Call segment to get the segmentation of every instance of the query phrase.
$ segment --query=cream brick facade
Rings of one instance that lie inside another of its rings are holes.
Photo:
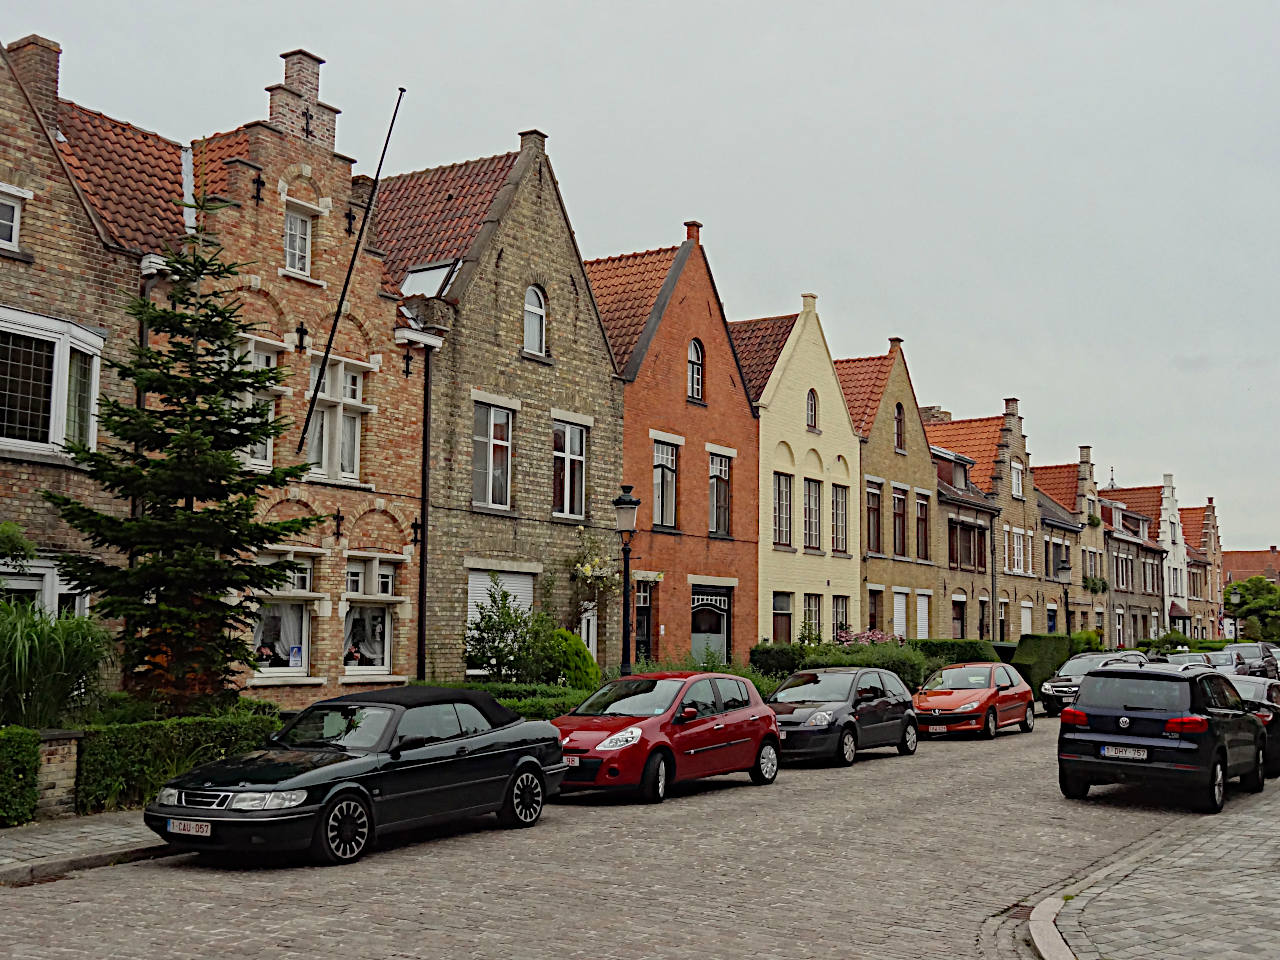
[[[806,616],[806,596],[818,598],[821,636],[829,640],[842,623],[856,633],[862,623],[859,490],[860,441],[854,430],[816,308],[814,295],[804,294],[803,305],[758,402],[760,438],[759,638],[778,642],[796,640]],[[790,545],[775,543],[775,473],[791,478]],[[817,547],[805,547],[805,481],[821,483]],[[785,595],[790,612],[790,636],[776,636],[785,621],[780,617],[775,631],[775,594]],[[843,543],[835,541],[835,489],[843,488],[845,524]],[[806,425],[810,390],[816,395],[816,426]],[[845,613],[841,614],[835,609],[843,601]]]

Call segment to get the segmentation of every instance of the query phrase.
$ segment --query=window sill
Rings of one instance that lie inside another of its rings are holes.
[[[409,678],[405,675],[395,675],[387,673],[380,674],[376,673],[358,674],[346,673],[339,678],[338,682],[343,685],[364,684],[406,684]]]
[[[922,565],[935,566],[937,565],[933,560],[919,558],[915,558],[913,562]]]
[[[290,676],[286,675],[280,676],[266,675],[258,673],[247,681],[248,687],[301,686],[320,686],[326,682],[326,678],[310,676]]]
[[[348,593],[344,592],[340,595],[342,600],[363,605],[382,605],[405,604],[409,602],[409,598],[401,595],[381,594],[368,594]]]
[[[0,257],[20,262],[29,264],[34,262],[34,255],[28,251],[18,248],[4,247],[0,246]]]
[[[471,512],[493,516],[504,517],[518,520],[519,516],[513,508],[495,507],[484,504],[473,502],[471,506]]]
[[[895,447],[895,453],[904,456],[908,456],[908,451],[903,448],[899,448]]]
[[[328,284],[324,281],[310,276],[310,275],[291,270],[282,267],[277,270],[279,276],[294,280],[322,289],[327,288]]]
[[[797,549],[789,545],[775,543],[773,546],[774,551],[794,554],[798,552]]]
[[[675,527],[670,527],[658,525],[653,525],[650,532],[676,536],[683,536],[683,532],[679,529]]]
[[[552,513],[549,517],[549,522],[559,524],[578,526],[583,526],[589,524],[589,519],[585,516],[576,516]]]
[[[821,435],[823,431],[819,428],[811,426],[806,427],[807,432],[817,435]]]
[[[707,402],[703,399],[698,399],[690,397],[686,397],[687,404],[698,406],[705,408],[708,406]]]
[[[708,537],[709,539],[721,541],[732,541],[735,539],[732,535],[727,533],[709,532]]]
[[[548,355],[540,354],[526,350],[520,350],[520,358],[549,366],[555,366],[555,361]]]
[[[805,547],[803,551],[804,555],[817,556],[827,556],[826,551],[816,548]]]
[[[7,446],[0,443],[0,459],[4,459],[38,463],[69,469],[80,470],[87,469],[77,465],[68,455],[51,447],[43,450],[31,450]]]
[[[327,486],[351,489],[359,489],[369,491],[375,491],[374,484],[351,480],[332,479],[322,474],[308,474],[303,478],[304,482]]]
[[[890,559],[888,556],[880,552],[874,551],[867,551],[866,558],[873,559]]]
[[[853,559],[853,555],[847,552],[841,551],[837,551],[833,550],[831,553],[832,557],[844,559]]]

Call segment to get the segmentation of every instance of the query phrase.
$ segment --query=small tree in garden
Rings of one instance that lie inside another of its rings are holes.
[[[577,528],[578,548],[568,561],[571,588],[570,621],[563,625],[575,630],[583,616],[591,609],[604,610],[610,600],[621,588],[621,576],[618,560],[609,554],[599,537],[580,526]]]
[[[19,571],[24,570],[27,562],[34,559],[36,555],[35,546],[26,538],[22,529],[19,525],[11,521],[0,522],[0,564],[13,567]]]
[[[491,680],[516,681],[529,627],[529,615],[502,586],[496,574],[491,573],[486,602],[478,603],[476,616],[468,622],[465,643],[466,660],[469,668],[486,670]]]
[[[257,615],[253,593],[284,585],[294,565],[289,563],[259,564],[254,557],[262,547],[300,534],[320,520],[316,515],[266,523],[257,517],[261,496],[303,477],[305,463],[263,471],[247,468],[244,450],[283,433],[288,424],[272,417],[270,404],[253,399],[278,382],[280,370],[252,368],[245,354],[249,325],[239,317],[240,301],[226,289],[238,266],[224,261],[216,238],[201,230],[190,235],[166,263],[172,281],[166,304],[137,298],[127,311],[150,332],[149,343],[135,345],[128,360],[109,363],[123,381],[137,387],[147,399],[141,408],[102,396],[99,423],[108,439],[95,450],[74,442],[67,447],[74,461],[117,502],[116,510],[102,510],[67,495],[45,491],[44,496],[92,546],[108,555],[63,554],[58,563],[65,578],[97,596],[95,608],[103,618],[121,620],[125,677],[146,692],[182,705],[194,698],[223,693],[239,665],[249,663],[251,650],[246,632]]]

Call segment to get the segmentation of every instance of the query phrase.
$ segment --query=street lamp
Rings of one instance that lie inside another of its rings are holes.
[[[622,649],[621,654],[620,675],[627,676],[631,674],[631,583],[630,566],[631,540],[636,530],[636,517],[641,501],[632,495],[633,486],[624,484],[620,486],[623,493],[612,502],[616,512],[616,528],[621,540],[623,563]]]
[[[1059,558],[1056,570],[1059,579],[1063,581],[1063,634],[1069,634],[1069,593],[1070,577],[1072,568],[1069,558],[1064,555]]]
[[[1238,609],[1241,599],[1242,599],[1238,587],[1233,587],[1232,591],[1228,599],[1234,608]],[[1233,615],[1233,638],[1237,641],[1241,640],[1238,615]]]

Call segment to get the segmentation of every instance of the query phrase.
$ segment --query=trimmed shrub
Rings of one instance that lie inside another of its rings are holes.
[[[519,671],[521,679],[534,683],[557,685],[562,683],[573,689],[594,690],[599,686],[601,673],[598,665],[579,636],[565,629],[536,631],[528,642]]]
[[[1087,652],[1101,651],[1102,643],[1097,633],[1092,630],[1082,630],[1071,634],[1071,655]]]
[[[1018,644],[1015,642],[1010,642],[992,641],[991,644],[1000,660],[1006,664],[1011,663],[1017,649]]]
[[[523,698],[507,698],[499,699],[499,703],[528,720],[550,720],[570,712],[586,699],[593,691],[569,689],[556,696],[550,696]]]
[[[594,692],[595,686],[591,690],[546,684],[505,682],[497,681],[429,684],[412,680],[411,685],[428,685],[462,689],[480,690],[489,693],[501,704],[526,719],[552,719],[569,712]]]
[[[760,643],[750,649],[749,660],[751,667],[763,674],[785,677],[796,671],[809,652],[804,646],[796,644],[774,643]]]
[[[40,736],[37,731],[17,726],[0,727],[0,827],[15,826],[33,819],[38,801],[38,778],[40,763]]]
[[[927,659],[941,658],[950,663],[981,662],[999,662],[1000,658],[990,641],[974,639],[916,639],[906,641],[909,645],[920,651]]]
[[[832,666],[877,667],[891,670],[911,689],[917,689],[925,678],[926,657],[912,646],[889,642],[864,646],[856,645],[848,646],[828,644],[810,648],[810,654],[803,663],[803,668]]]
[[[69,720],[71,716],[93,707],[99,695],[102,667],[113,659],[113,645],[109,632],[88,617],[70,615],[52,616],[30,603],[0,601],[0,724],[18,724],[32,728],[54,727]]]
[[[709,652],[708,656],[700,662],[690,654],[682,658],[655,661],[649,660],[638,660],[633,665],[633,673],[673,672],[678,671],[695,671],[718,672],[741,677],[752,682],[762,697],[768,697],[785,676],[765,674],[749,664],[731,663],[723,663],[714,655]],[[616,679],[619,675],[616,665],[607,671],[605,678],[609,680]]]
[[[164,782],[198,765],[255,749],[280,727],[279,716],[239,710],[220,716],[190,717],[86,727],[79,756],[76,789],[76,812],[83,814],[141,805],[153,797]]]
[[[1047,635],[1023,634],[1011,663],[1031,687],[1035,698],[1040,700],[1040,685],[1054,675],[1071,654],[1071,638],[1061,634]]]

